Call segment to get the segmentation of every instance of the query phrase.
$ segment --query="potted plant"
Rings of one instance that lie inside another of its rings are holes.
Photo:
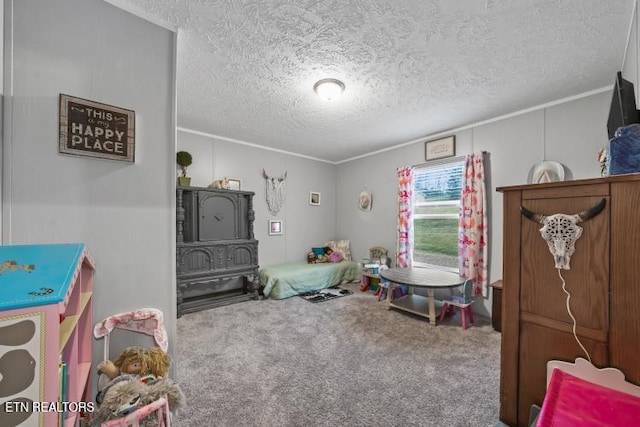
[[[178,151],[177,154],[177,163],[181,169],[181,176],[177,178],[179,186],[188,187],[190,184],[191,177],[187,177],[187,169],[192,163],[192,156],[189,152],[183,151]]]

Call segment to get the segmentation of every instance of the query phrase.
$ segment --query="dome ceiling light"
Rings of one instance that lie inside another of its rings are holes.
[[[322,98],[329,101],[334,99],[340,96],[345,89],[344,83],[339,80],[331,78],[328,78],[317,81],[314,86],[314,91]]]

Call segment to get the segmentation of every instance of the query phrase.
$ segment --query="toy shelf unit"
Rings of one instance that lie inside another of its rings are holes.
[[[0,426],[74,426],[79,424],[80,417],[91,410],[86,403],[91,402],[92,324],[92,294],[95,265],[84,243],[67,244],[21,245],[0,246],[0,376],[2,380],[0,387]]]
[[[380,264],[378,263],[363,262],[363,265],[361,273],[361,286],[360,290],[365,291],[370,289],[374,291],[378,289],[380,278],[379,272],[380,268]]]

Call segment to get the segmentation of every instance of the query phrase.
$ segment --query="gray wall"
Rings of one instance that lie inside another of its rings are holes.
[[[194,165],[189,169],[193,185],[204,186],[225,176],[242,179],[242,187],[256,192],[256,234],[260,242],[260,266],[300,259],[310,248],[332,237],[350,239],[353,258],[359,260],[367,256],[369,247],[380,245],[390,249],[395,263],[396,241],[397,190],[396,169],[401,166],[424,163],[424,141],[409,144],[351,161],[333,165],[255,147],[183,131],[178,134],[178,147],[194,153]],[[565,165],[565,179],[593,178],[599,176],[600,168],[596,158],[598,150],[607,143],[606,121],[611,97],[609,87],[577,99],[565,100],[530,111],[466,128],[456,132],[456,155],[464,155],[471,152],[485,151],[489,153],[487,166],[490,227],[490,283],[502,277],[502,194],[495,191],[496,187],[527,183],[531,168],[542,160],[555,160]],[[266,236],[266,223],[270,217],[264,201],[264,180],[260,177],[263,166],[271,174],[279,174],[288,169],[287,203],[279,218],[285,221],[285,237]],[[363,189],[373,192],[373,210],[364,213],[357,208],[358,196]],[[322,207],[315,208],[308,205],[309,190],[322,191]],[[491,313],[491,293],[487,299],[480,298],[473,309],[484,314]]]
[[[2,58],[2,66],[0,66],[0,100],[3,100],[0,103],[0,129],[3,129],[4,117],[4,110],[3,106],[4,100],[4,58],[5,54],[4,47],[4,5],[0,9],[0,58]],[[4,154],[0,160],[0,241],[2,241],[2,224],[3,222],[1,213],[3,209],[3,195],[2,174],[5,167],[4,164]],[[0,130],[0,153],[3,149],[4,145],[4,136]]]
[[[611,95],[608,89],[596,94],[476,126],[456,132],[456,155],[464,155],[471,152],[488,151],[489,164],[487,193],[491,196],[488,207],[490,218],[490,282],[500,279],[502,275],[502,194],[495,191],[495,187],[526,184],[531,167],[544,159],[557,161],[565,165],[566,179],[593,178],[599,176],[600,170],[596,157],[599,149],[607,143],[606,122]],[[340,191],[337,196],[338,233],[348,236],[352,242],[352,250],[356,259],[366,256],[369,246],[380,245],[391,249],[395,260],[396,244],[397,187],[396,170],[400,166],[424,163],[424,142],[417,142],[396,149],[340,164],[337,172]],[[369,212],[360,212],[356,206],[357,195],[364,189],[373,191],[373,209]],[[480,299],[482,306],[476,303],[473,310],[486,314],[490,312],[491,303],[489,299]]]
[[[97,261],[94,317],[99,317],[141,306],[155,306],[166,312],[171,342],[175,344],[174,190],[175,186],[175,151],[173,137],[175,35],[98,0],[8,1],[4,4],[16,9],[7,42],[13,44],[14,59],[4,71],[13,82],[12,88],[3,90],[10,109],[5,119],[2,184],[2,227],[4,244],[86,241]],[[395,248],[395,170],[400,165],[420,163],[425,151],[421,142],[343,164],[336,165],[180,131],[180,148],[194,152],[195,162],[191,170],[195,185],[205,186],[224,175],[242,180],[244,189],[256,191],[256,236],[260,241],[260,265],[303,259],[308,248],[334,238],[350,238],[355,259],[365,256],[368,246],[379,245]],[[594,155],[606,139],[604,124],[610,96],[606,91],[600,94],[457,132],[457,154],[482,150],[490,151],[492,200],[491,281],[501,277],[502,218],[500,194],[493,191],[496,186],[525,183],[529,167],[541,160],[544,147],[547,159],[562,161],[573,178],[595,177],[599,170]],[[137,148],[135,164],[62,156],[57,153],[58,93],[66,93],[132,109],[137,113]],[[267,236],[267,219],[272,218],[265,207],[262,168],[275,175],[288,171],[287,203],[277,218],[284,220],[285,236]],[[637,18],[635,21],[624,70],[638,81]],[[367,214],[356,209],[357,194],[365,188],[374,193],[373,210]],[[309,190],[322,192],[322,205],[316,208],[308,204]]]
[[[175,34],[153,25],[100,0],[5,0],[5,7],[14,9],[12,27],[5,26],[5,42],[13,44],[13,61],[4,69],[12,80],[12,87],[5,87],[5,107],[10,110],[6,128],[3,156],[10,167],[3,170],[3,244],[25,244],[85,242],[97,263],[94,292],[94,319],[98,320],[108,315],[141,307],[156,307],[166,314],[171,353],[175,345],[175,214],[174,203],[175,176]],[[136,114],[136,160],[134,164],[58,154],[58,99],[60,92],[134,110]],[[94,360],[102,359],[101,342],[94,344]]]
[[[621,69],[625,78],[633,82],[636,88],[636,103],[639,104],[640,96],[638,88],[638,82],[640,82],[640,43],[638,39],[639,35],[640,20],[638,16],[638,2],[636,1],[631,21],[630,28],[629,37],[626,48],[624,62]]]
[[[259,241],[259,264],[263,267],[283,262],[304,261],[312,246],[322,245],[327,241],[348,235],[336,235],[336,188],[337,182],[335,165],[324,162],[215,138],[210,136],[184,131],[178,131],[178,149],[189,151],[194,159],[192,166],[188,168],[188,175],[192,177],[191,185],[207,187],[214,180],[226,177],[241,180],[241,189],[255,192],[254,202],[255,218],[254,228],[255,236]],[[286,200],[284,206],[276,216],[272,216],[267,209],[265,180],[262,176],[263,167],[270,176],[280,176],[287,171],[286,188]],[[268,219],[278,219],[283,221],[284,231],[283,236],[269,236],[267,232]],[[309,193],[312,191],[321,193],[321,206],[313,206],[309,204]]]

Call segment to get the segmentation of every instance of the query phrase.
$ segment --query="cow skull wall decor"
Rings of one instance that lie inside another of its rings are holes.
[[[606,200],[602,199],[599,203],[587,210],[572,215],[562,214],[544,215],[539,213],[535,213],[521,206],[521,212],[523,216],[537,223],[544,224],[540,231],[541,235],[548,245],[549,249],[555,260],[555,268],[569,270],[571,257],[575,251],[575,242],[580,238],[583,229],[578,224],[596,216],[603,210],[606,204]]]
[[[285,171],[284,175],[280,177],[271,177],[267,174],[265,169],[263,169],[263,176],[266,181],[266,200],[269,212],[274,216],[278,213],[285,201],[286,191],[285,183],[287,176],[287,172]]]

